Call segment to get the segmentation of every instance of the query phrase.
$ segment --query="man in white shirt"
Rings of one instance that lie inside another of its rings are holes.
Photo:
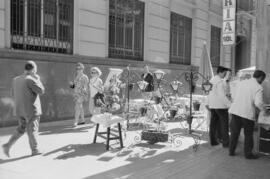
[[[221,138],[222,143],[224,148],[229,146],[229,134],[228,130],[229,126],[228,122],[229,120],[228,113],[228,109],[230,105],[230,101],[226,95],[226,91],[224,87],[224,78],[226,74],[226,72],[230,69],[224,68],[226,67],[219,66],[217,70],[217,75],[216,75],[209,81],[213,85],[211,90],[208,96],[208,106],[210,110],[211,114],[210,121],[209,133],[210,137],[210,143],[212,146],[219,145],[218,138]]]
[[[244,142],[244,151],[246,159],[256,159],[259,157],[252,153],[253,145],[253,133],[255,121],[256,108],[262,111],[264,107],[263,98],[263,88],[260,84],[265,80],[266,75],[263,71],[257,70],[253,73],[253,78],[239,82],[236,89],[234,99],[229,111],[232,115],[232,118],[230,126],[231,132],[231,138],[229,150],[229,156],[235,156],[235,151],[237,144],[239,135],[242,127],[244,128],[245,141]]]

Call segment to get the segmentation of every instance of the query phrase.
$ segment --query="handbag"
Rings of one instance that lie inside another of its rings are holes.
[[[105,102],[104,97],[105,97],[103,93],[97,92],[93,98],[94,99],[94,103],[95,107],[100,107],[105,105]]]

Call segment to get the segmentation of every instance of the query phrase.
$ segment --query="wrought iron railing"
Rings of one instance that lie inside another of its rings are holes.
[[[74,0],[11,0],[11,47],[15,49],[31,50],[38,51],[43,51],[61,53],[72,53],[73,39],[73,6]]]

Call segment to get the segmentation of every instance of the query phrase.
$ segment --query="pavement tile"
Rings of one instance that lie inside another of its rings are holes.
[[[124,142],[125,148],[119,149],[119,143],[114,141],[110,151],[105,150],[104,140],[98,139],[96,144],[92,143],[93,139],[94,129],[93,123],[73,128],[72,121],[62,121],[57,123],[41,124],[39,140],[40,146],[44,153],[40,156],[30,157],[31,152],[29,148],[26,134],[15,144],[11,151],[11,158],[6,158],[1,149],[0,154],[0,179],[7,179],[17,178],[22,179],[62,179],[116,178],[201,178],[205,179],[217,178],[221,179],[234,178],[238,179],[243,178],[251,179],[258,178],[269,178],[270,174],[270,157],[263,157],[255,161],[245,160],[240,148],[237,156],[229,158],[227,150],[219,146],[211,148],[207,142],[207,132],[203,137],[201,144],[197,152],[194,152],[192,147],[194,143],[193,138],[178,129],[178,124],[172,123],[167,126],[171,132],[175,132],[182,133],[180,140],[182,145],[176,147],[170,143],[158,143],[154,145],[150,145],[143,141],[136,143],[133,139],[139,135],[139,131],[127,132]],[[0,144],[5,143],[15,128],[10,128],[0,129]]]

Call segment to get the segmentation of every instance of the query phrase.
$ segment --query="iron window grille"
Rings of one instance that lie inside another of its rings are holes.
[[[11,0],[11,47],[15,49],[32,50],[37,51],[41,51],[61,53],[72,53],[73,39],[73,0]]]
[[[171,11],[171,18],[170,39],[170,63],[175,63],[179,64],[190,65],[191,63],[191,46],[192,26],[192,19],[175,13]]]
[[[114,58],[128,59],[137,60],[143,60],[143,54],[144,32],[144,12],[145,4],[138,0],[110,0],[109,5],[109,47],[109,57]]]
[[[221,45],[220,47],[221,41],[221,28],[213,26],[211,26],[211,39],[210,56],[211,62],[214,67],[216,67],[220,65],[220,49]]]

